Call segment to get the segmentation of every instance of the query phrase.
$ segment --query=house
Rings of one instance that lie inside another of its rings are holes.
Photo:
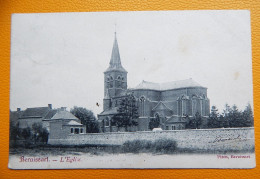
[[[19,127],[23,129],[28,127],[32,128],[33,123],[40,123],[45,128],[50,132],[48,133],[54,132],[50,130],[50,123],[52,122],[56,123],[55,122],[59,123],[59,121],[62,122],[62,125],[68,125],[72,126],[74,125],[78,126],[82,126],[80,123],[81,121],[71,113],[67,111],[65,107],[63,107],[56,109],[52,109],[52,105],[50,104],[46,107],[42,107],[28,108],[22,112],[19,113],[20,115],[17,120]],[[85,133],[86,131],[84,127],[80,127],[83,128],[83,132]],[[14,113],[13,114],[14,117],[15,113],[17,117],[18,113],[18,112]]]
[[[56,109],[52,109],[52,105],[50,104],[46,107],[42,107],[28,108],[22,112],[19,107],[17,111],[11,111],[10,114],[10,121],[17,125],[19,128],[24,129],[28,127],[32,128],[33,124],[37,123],[42,125],[42,127],[47,129],[49,133],[48,140],[56,139],[60,139],[61,137],[65,137],[69,135],[85,134],[86,132],[86,126],[82,124],[81,125],[81,121],[78,118],[68,111],[67,112],[65,107],[63,107]]]
[[[19,127],[20,128],[25,128],[29,127],[31,128],[34,123],[40,123],[45,127],[48,129],[48,124],[46,123],[43,124],[43,120],[47,118],[50,118],[55,114],[56,110],[54,110],[53,111],[51,103],[50,105],[49,103],[47,107],[41,107],[27,108],[18,119]]]

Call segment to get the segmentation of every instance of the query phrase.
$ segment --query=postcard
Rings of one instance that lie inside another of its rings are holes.
[[[252,168],[256,167],[255,156],[252,69],[250,10],[196,10],[192,11],[151,11],[115,12],[48,13],[13,14],[11,28],[11,76],[10,99],[10,130],[9,169],[59,169],[126,168]]]

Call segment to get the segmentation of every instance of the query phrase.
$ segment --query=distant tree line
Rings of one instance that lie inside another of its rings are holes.
[[[227,103],[222,113],[219,113],[217,108],[216,106],[212,106],[209,118],[203,118],[199,112],[196,112],[195,116],[191,117],[187,115],[185,117],[186,125],[185,129],[190,129],[211,128],[226,128],[247,127],[253,127],[254,125],[253,112],[250,104],[249,103],[243,111],[242,111],[238,109],[236,105],[233,105],[231,108]],[[157,116],[156,117],[151,119],[149,123],[149,129],[153,130],[152,129],[160,126],[160,118],[161,117]]]
[[[246,127],[250,127],[254,126],[253,118],[253,114],[252,109],[250,104],[249,103],[243,111],[242,111],[238,109],[236,105],[233,105],[231,108],[227,103],[222,113],[220,114],[216,106],[212,106],[211,111],[208,122],[208,128],[227,128]]]

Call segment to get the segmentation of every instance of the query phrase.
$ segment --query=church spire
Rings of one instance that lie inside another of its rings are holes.
[[[106,72],[109,71],[115,70],[122,71],[126,72],[126,70],[122,67],[121,62],[119,50],[118,45],[116,33],[115,31],[115,36],[113,45],[111,57],[109,65],[109,67],[106,71]]]
[[[110,61],[110,65],[121,65],[121,61],[119,51],[117,39],[116,35],[116,31],[115,33],[114,43],[113,46],[112,53]]]

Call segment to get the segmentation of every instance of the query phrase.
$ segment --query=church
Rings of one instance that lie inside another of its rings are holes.
[[[161,119],[159,127],[165,130],[181,130],[185,129],[187,122],[185,117],[194,118],[196,113],[199,113],[202,119],[202,124],[200,128],[203,128],[203,123],[206,123],[210,112],[210,102],[207,96],[207,88],[202,86],[191,78],[189,79],[164,83],[156,83],[145,81],[143,81],[134,88],[128,89],[127,84],[127,70],[122,65],[119,50],[116,34],[116,32],[109,66],[104,73],[104,88],[103,111],[98,115],[98,119],[101,132],[113,132],[124,131],[124,129],[120,129],[111,122],[113,115],[116,114],[122,98],[126,97],[127,94],[132,93],[136,99],[138,108],[139,118],[137,119],[138,125],[130,128],[130,131],[150,131],[149,126],[150,119],[157,118]]]

